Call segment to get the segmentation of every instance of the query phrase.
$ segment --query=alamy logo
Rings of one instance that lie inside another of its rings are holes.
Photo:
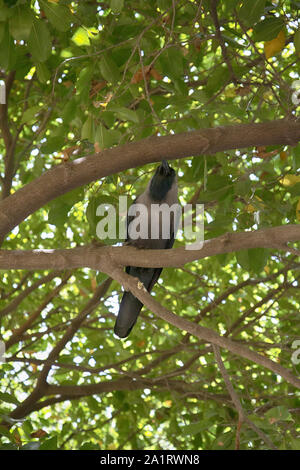
[[[5,82],[2,80],[0,80],[0,104],[5,104],[6,102],[6,91]]]
[[[148,240],[169,239],[174,233],[174,238],[179,237],[186,241],[186,249],[194,250],[202,248],[204,240],[204,208],[203,204],[188,204],[182,208],[180,204],[174,204],[170,206],[166,203],[160,204],[152,204],[149,206],[139,203],[133,204],[127,209],[127,202],[128,198],[125,196],[119,196],[119,202],[118,215],[115,207],[111,204],[100,204],[96,210],[96,216],[102,217],[97,224],[96,231],[97,237],[102,240],[109,239],[113,240],[117,238],[121,241],[126,240],[128,235],[131,240]]]
[[[292,363],[296,365],[300,364],[300,340],[294,340],[292,344],[292,349],[295,349],[291,357]]]
[[[291,86],[295,91],[292,94],[291,100],[294,105],[297,106],[300,104],[300,80],[294,80]]]
[[[5,343],[2,341],[0,341],[0,364],[5,362]]]

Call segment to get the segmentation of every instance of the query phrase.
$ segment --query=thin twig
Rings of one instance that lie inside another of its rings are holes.
[[[212,344],[213,349],[216,361],[218,365],[221,374],[225,383],[227,389],[231,397],[233,403],[238,412],[238,420],[236,438],[236,449],[240,448],[239,447],[240,437],[240,432],[243,421],[256,432],[266,443],[272,450],[277,450],[277,448],[272,442],[266,434],[262,431],[248,418],[247,414],[244,410],[237,394],[234,389],[221,357],[219,346]]]

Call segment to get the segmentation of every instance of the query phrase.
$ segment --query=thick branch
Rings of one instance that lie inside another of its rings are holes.
[[[161,380],[139,378],[134,380],[129,377],[120,379],[105,381],[89,385],[69,385],[64,386],[60,385],[48,385],[45,395],[51,396],[51,398],[41,400],[26,410],[26,414],[21,415],[23,416],[27,415],[33,411],[37,411],[45,407],[64,401],[77,399],[92,395],[99,395],[103,393],[108,393],[113,391],[122,390],[130,391],[148,388],[154,388],[158,390],[171,390],[182,395],[204,400],[213,400],[225,404],[230,405],[228,396],[223,394],[213,394],[203,390],[199,390],[199,384],[190,384],[183,381],[163,379]]]
[[[237,355],[242,357],[262,366],[283,377],[288,382],[300,389],[300,380],[289,371],[277,363],[249,349],[237,342],[221,336],[212,330],[193,323],[183,318],[176,315],[159,304],[145,289],[141,288],[136,279],[119,269],[111,266],[111,276],[120,283],[123,284],[126,290],[130,290],[142,303],[159,317],[165,321],[180,329],[185,331],[198,338],[226,349]]]
[[[189,262],[220,254],[261,247],[273,249],[283,249],[288,252],[287,242],[294,242],[300,240],[300,225],[291,224],[248,232],[238,232],[230,233],[205,241],[202,248],[198,250],[192,250],[182,247],[170,250],[143,250],[128,246],[119,247],[99,246],[78,247],[73,249],[51,250],[0,250],[0,269],[26,269],[30,270],[47,269],[61,270],[87,267],[105,272],[110,269],[111,263],[121,266],[160,267],[179,267]]]
[[[297,144],[300,139],[300,124],[295,121],[278,120],[273,122],[243,124],[232,126],[203,129],[180,134],[148,138],[143,140],[108,149],[99,154],[95,154],[56,166],[11,195],[0,203],[0,239],[27,217],[53,199],[75,188],[112,174],[149,163],[160,161],[164,158],[170,160],[215,153],[221,151],[244,148],[261,145],[272,145]]]

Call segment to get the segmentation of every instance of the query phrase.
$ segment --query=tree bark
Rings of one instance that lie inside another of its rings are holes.
[[[191,250],[181,247],[170,250],[144,250],[129,246],[118,247],[104,246],[98,247],[94,246],[78,247],[73,249],[49,250],[0,250],[0,269],[24,269],[28,270],[49,269],[62,270],[86,267],[105,272],[109,269],[112,263],[118,266],[163,267],[180,267],[189,262],[220,254],[255,248],[281,249],[288,252],[299,254],[294,248],[289,248],[286,243],[300,240],[300,225],[292,224],[283,226],[273,227],[250,232],[239,232],[227,233],[216,238],[204,241],[202,249]]]
[[[139,141],[108,149],[101,152],[58,165],[47,171],[38,178],[5,199],[0,204],[0,240],[10,231],[30,215],[53,199],[75,188],[115,173],[164,159],[171,160],[195,156],[208,155],[218,152],[264,145],[296,145],[300,139],[300,125],[297,121],[278,120],[270,122],[242,124],[231,126],[202,129],[195,131],[172,135],[158,137],[156,136]]]

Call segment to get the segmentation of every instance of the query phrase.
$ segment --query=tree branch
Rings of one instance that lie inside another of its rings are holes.
[[[202,249],[192,250],[181,247],[170,250],[144,250],[129,246],[118,247],[102,246],[98,247],[94,245],[78,247],[73,249],[49,250],[0,250],[0,269],[26,269],[30,270],[49,269],[62,270],[86,267],[105,272],[110,271],[111,263],[121,266],[162,267],[180,267],[187,263],[220,254],[260,247],[274,249],[285,246],[285,251],[290,251],[285,243],[300,241],[300,225],[292,224],[268,228],[250,232],[237,232],[227,233],[216,238],[204,241]]]
[[[50,386],[47,382],[47,377],[53,363],[58,357],[60,353],[69,340],[72,338],[84,320],[93,310],[98,304],[100,300],[109,287],[112,279],[108,279],[99,285],[94,294],[85,307],[80,313],[72,322],[63,336],[49,354],[40,373],[34,389],[30,395],[11,413],[11,417],[16,418],[20,418],[27,415],[32,409],[37,402],[40,399],[47,394]]]
[[[145,288],[141,288],[140,284],[136,279],[124,272],[118,267],[110,266],[110,275],[121,284],[123,284],[124,288],[131,291],[142,303],[160,318],[178,328],[187,332],[200,339],[226,349],[237,355],[242,357],[262,366],[283,377],[288,382],[300,389],[300,379],[294,376],[291,372],[272,360],[249,349],[237,342],[219,335],[212,330],[195,324],[176,315],[162,306],[149,294]]]
[[[300,125],[297,121],[278,120],[264,123],[251,123],[232,126],[210,128],[179,134],[163,136],[156,136],[105,150],[102,152],[61,164],[56,166],[11,195],[0,203],[0,239],[27,217],[53,199],[75,188],[112,174],[149,163],[160,161],[164,158],[169,160],[211,154],[221,151],[244,148],[261,145],[296,145],[300,139]]]
[[[7,315],[9,313],[15,310],[24,299],[28,296],[40,286],[49,282],[57,276],[59,276],[59,272],[52,272],[42,277],[32,284],[27,287],[16,296],[7,306],[0,310],[0,319]]]
[[[14,332],[10,338],[6,341],[5,345],[7,350],[21,339],[23,335],[31,326],[34,321],[38,318],[41,313],[52,300],[57,296],[60,291],[65,285],[71,276],[72,272],[67,272],[62,278],[61,283],[48,294],[45,299],[39,307],[32,313],[30,315],[20,327],[14,330]]]
[[[238,412],[239,418],[237,429],[236,445],[236,449],[240,448],[239,447],[239,434],[242,423],[245,422],[267,443],[271,449],[276,450],[278,449],[267,436],[248,418],[247,414],[244,410],[241,403],[239,398],[233,387],[230,379],[223,362],[220,352],[219,347],[213,344],[213,348],[215,357],[220,371],[225,383],[227,389],[236,408]]]
[[[222,51],[222,55],[230,73],[233,83],[237,83],[238,81],[231,64],[228,54],[224,39],[223,39],[220,27],[219,18],[218,19],[217,8],[218,0],[211,0],[210,5],[211,14],[215,27],[216,32],[216,36],[219,42]]]

